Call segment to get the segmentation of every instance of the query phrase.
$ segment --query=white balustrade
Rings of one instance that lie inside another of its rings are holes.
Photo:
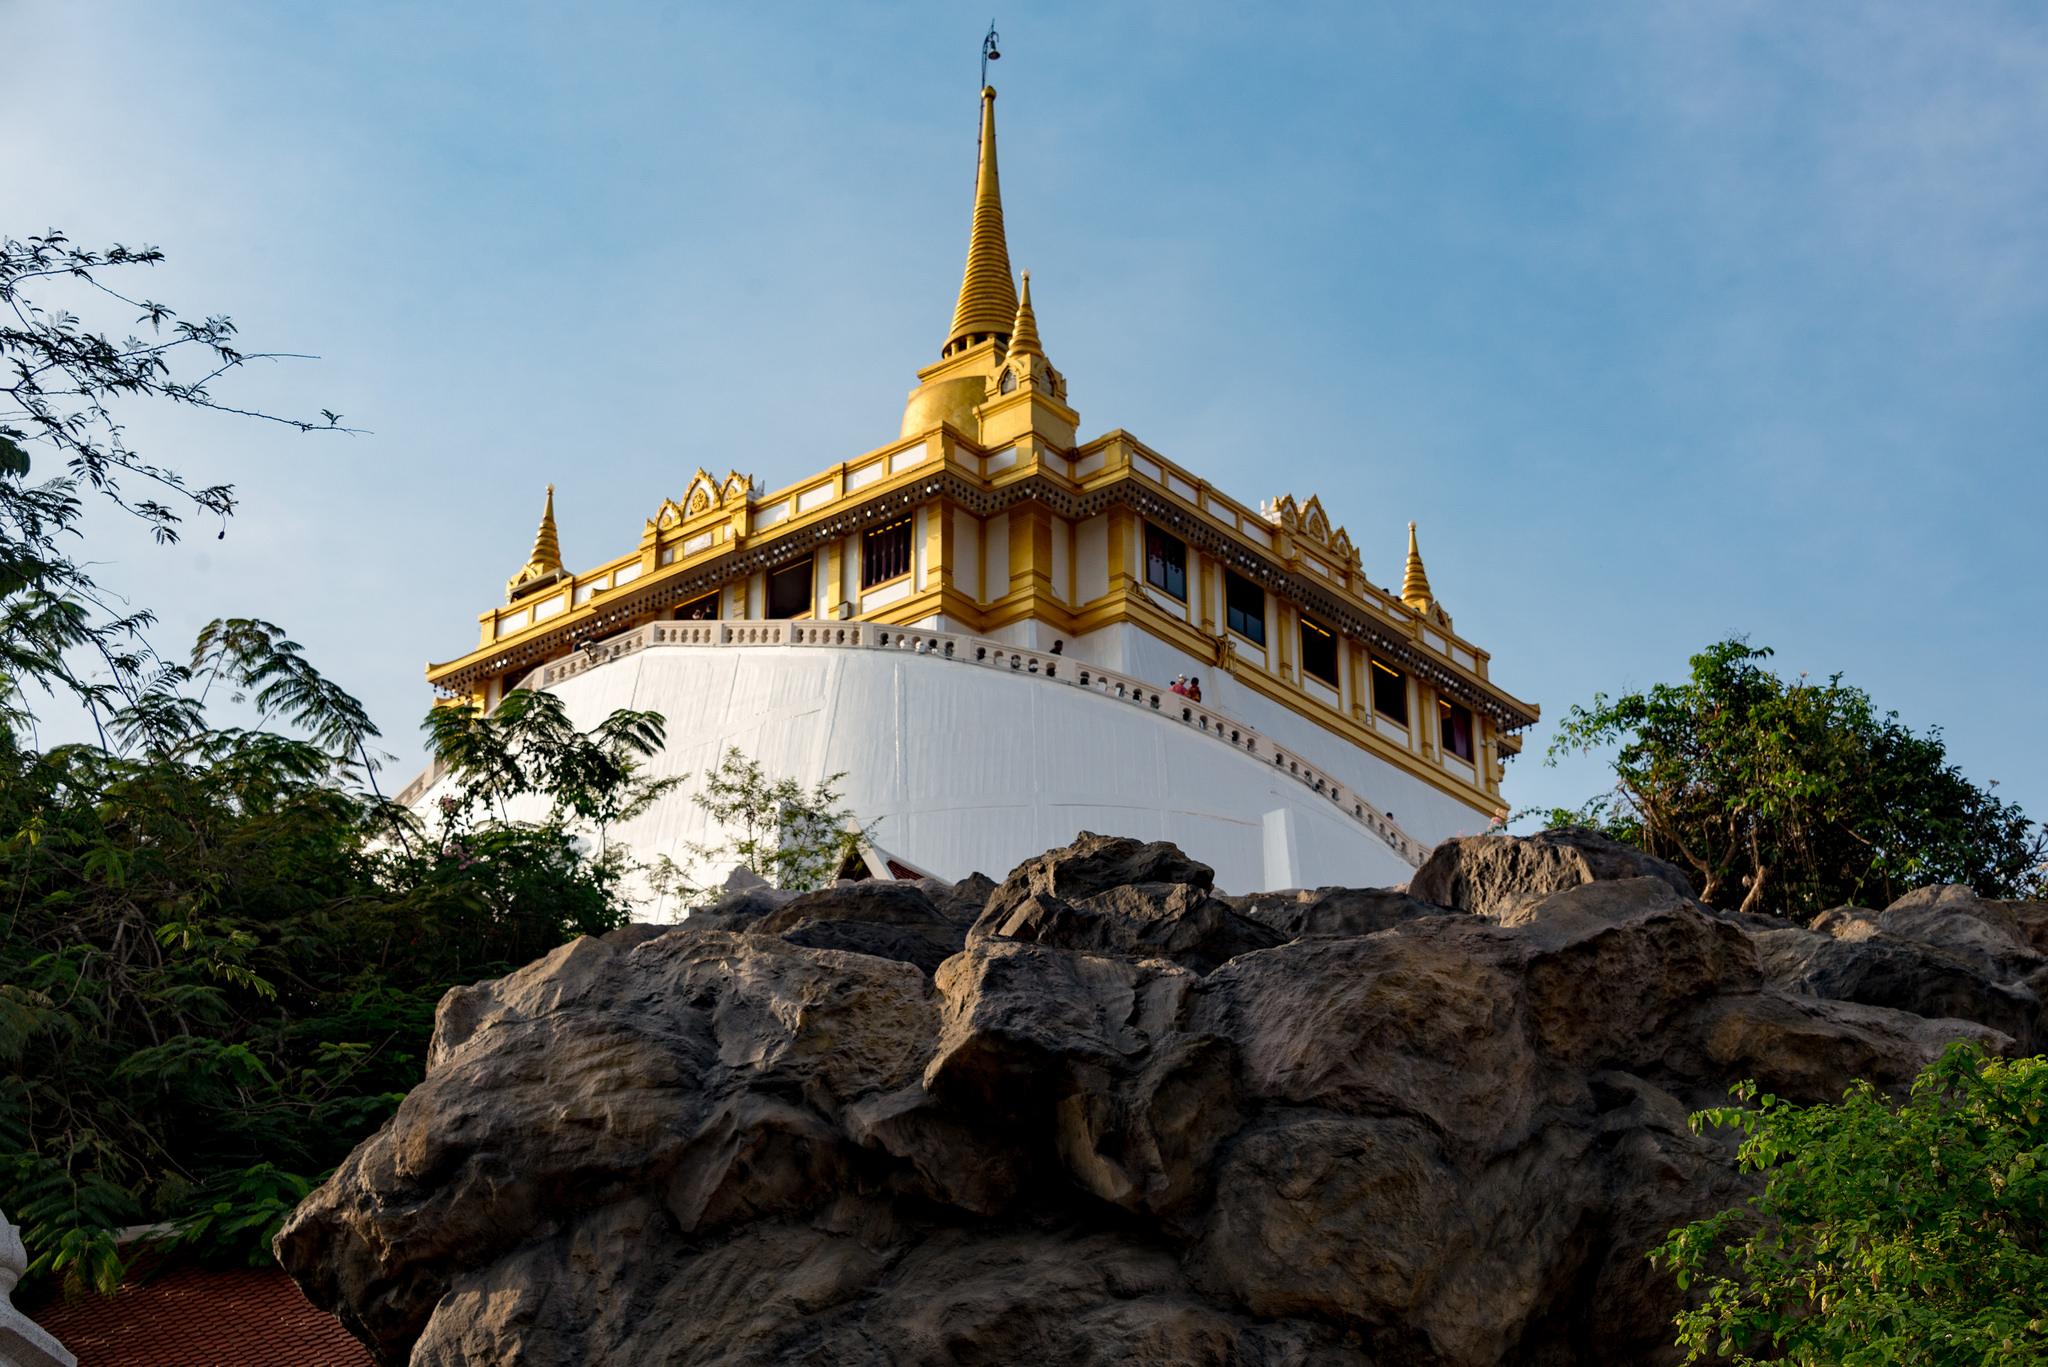
[[[1329,801],[1334,811],[1377,835],[1412,867],[1420,867],[1430,848],[1406,833],[1388,815],[1303,757],[1221,712],[1138,679],[1046,651],[1031,650],[965,634],[855,622],[798,619],[771,621],[666,621],[651,623],[603,640],[583,642],[567,656],[531,671],[516,686],[545,689],[599,666],[652,647],[716,648],[743,647],[831,648],[888,650],[927,656],[970,666],[1000,669],[1087,691],[1171,719],[1272,766]],[[423,792],[432,781],[424,774],[405,793]]]

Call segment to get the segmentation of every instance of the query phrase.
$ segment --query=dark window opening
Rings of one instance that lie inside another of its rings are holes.
[[[1225,589],[1228,629],[1263,647],[1266,642],[1264,590],[1233,572],[1225,571]]]
[[[1335,689],[1339,687],[1338,659],[1338,643],[1334,634],[1304,617],[1300,622],[1301,667],[1304,672]]]
[[[1146,568],[1146,582],[1183,602],[1187,600],[1186,581],[1186,547],[1183,541],[1147,524],[1145,530]]]
[[[803,560],[774,571],[768,576],[767,617],[771,619],[790,619],[810,616],[812,606],[814,561],[808,557]]]
[[[1372,663],[1372,697],[1375,711],[1404,726],[1408,724],[1408,699],[1405,674],[1375,659]]]
[[[1469,762],[1474,760],[1473,719],[1471,711],[1464,706],[1440,700],[1439,707],[1442,746],[1445,751]]]
[[[905,518],[887,526],[864,533],[862,544],[861,588],[866,589],[899,577],[910,571],[912,560],[912,518]]]
[[[721,614],[721,593],[715,592],[691,601],[682,605],[675,610],[674,616],[676,620],[717,620]]]

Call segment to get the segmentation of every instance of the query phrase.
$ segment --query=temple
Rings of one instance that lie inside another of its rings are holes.
[[[772,492],[744,473],[699,470],[643,524],[637,544],[581,573],[563,567],[551,488],[531,557],[480,621],[477,649],[426,671],[439,694],[492,705],[514,686],[556,689],[584,724],[618,705],[657,709],[669,722],[663,772],[704,771],[728,745],[806,783],[837,773],[850,805],[875,826],[871,864],[879,876],[1000,871],[1083,830],[1176,841],[1212,865],[1225,891],[1402,882],[1437,840],[1485,829],[1500,807],[1503,765],[1539,712],[1490,682],[1488,653],[1458,635],[1427,579],[1413,521],[1398,594],[1368,580],[1357,545],[1314,495],[1244,504],[1121,429],[1086,439],[1035,317],[1029,273],[1014,277],[1003,224],[992,89],[983,89],[971,236],[957,304],[936,361],[918,371],[895,438]],[[647,858],[711,838],[683,791],[617,834]],[[1180,675],[1199,680],[1200,700],[1170,690]],[[435,783],[430,772],[404,795],[417,803]]]

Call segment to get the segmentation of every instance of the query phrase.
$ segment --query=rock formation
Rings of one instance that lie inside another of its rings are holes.
[[[1323,889],[1289,898],[1219,898],[1207,869],[1172,846],[1090,836],[1021,865],[1003,882],[856,884],[796,897],[738,888],[680,928],[642,927],[573,943],[505,978],[450,992],[441,1004],[425,1082],[295,1213],[275,1242],[283,1265],[389,1364],[1075,1364],[1451,1365],[1666,1363],[1678,1289],[1642,1255],[1673,1227],[1744,1196],[1725,1137],[1692,1135],[1686,1118],[1745,1077],[1800,1101],[1832,1100],[1857,1076],[1896,1089],[1956,1038],[1999,1052],[2040,1035],[2041,909],[1939,889],[1807,931],[1703,908],[1674,868],[1585,831],[1448,842],[1403,890]]]

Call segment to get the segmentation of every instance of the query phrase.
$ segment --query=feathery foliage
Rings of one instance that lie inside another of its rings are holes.
[[[275,626],[244,620],[209,624],[194,654],[206,679],[229,678],[248,688],[261,718],[301,732],[207,728],[203,698],[178,691],[194,671],[168,669],[141,704],[114,714],[110,730],[133,743],[123,754],[80,744],[37,753],[0,731],[0,862],[10,898],[0,956],[0,1205],[23,1224],[35,1271],[108,1290],[121,1276],[120,1229],[165,1222],[205,1250],[267,1259],[266,1238],[307,1187],[380,1122],[419,1078],[436,1002],[448,987],[508,971],[579,934],[599,933],[625,920],[616,867],[596,858],[561,819],[523,825],[476,812],[431,832],[360,786],[374,729],[356,700],[319,675]],[[612,717],[591,736],[550,714],[548,742],[585,766],[536,767],[525,781],[564,809],[616,811],[637,770],[609,750],[618,735],[634,754],[658,749],[662,722],[653,713]],[[498,771],[457,760],[457,784],[490,783]],[[603,776],[590,777],[593,751],[610,758]]]
[[[661,717],[627,712],[580,733],[552,699],[524,699],[504,720],[430,716],[436,739],[464,727],[481,737],[452,758],[459,810],[429,831],[377,791],[376,729],[360,701],[318,671],[278,626],[246,617],[209,623],[185,664],[163,659],[148,644],[149,613],[116,611],[65,543],[83,534],[81,490],[95,490],[169,543],[181,534],[181,508],[226,521],[236,507],[228,485],[195,487],[128,444],[121,405],[150,400],[274,421],[298,430],[344,430],[331,412],[317,424],[227,406],[209,388],[224,374],[266,357],[238,350],[230,320],[181,321],[168,308],[109,289],[99,277],[160,262],[156,249],[86,252],[54,233],[0,244],[0,993],[0,1207],[23,1226],[32,1283],[110,1290],[124,1274],[124,1227],[166,1224],[180,1242],[212,1255],[268,1261],[268,1236],[292,1205],[419,1081],[436,1003],[449,986],[503,973],[575,937],[622,923],[619,850],[593,859],[580,825],[602,829],[646,797],[638,762],[661,747]],[[98,723],[98,743],[37,747],[30,690],[76,697]],[[48,290],[136,310],[150,337],[115,341],[46,301]],[[538,792],[553,809],[544,821],[517,823],[473,795]],[[216,687],[256,711],[254,729],[212,725],[206,707]],[[66,473],[38,484],[28,480],[36,455],[53,456]]]
[[[1741,1167],[1767,1174],[1765,1190],[1751,1202],[1682,1228],[1650,1256],[1673,1266],[1681,1286],[1706,1277],[1707,1297],[1675,1320],[1689,1361],[1718,1355],[1744,1367],[1765,1360],[1811,1367],[2016,1367],[2048,1360],[2048,1058],[1988,1060],[1960,1042],[1920,1073],[1906,1102],[1894,1105],[1861,1081],[1836,1105],[1801,1107],[1758,1093],[1754,1082],[1736,1089],[1749,1107],[1714,1109],[1693,1116],[1695,1132],[1709,1126],[1742,1128]],[[1724,1259],[1735,1276],[1708,1273]]]

